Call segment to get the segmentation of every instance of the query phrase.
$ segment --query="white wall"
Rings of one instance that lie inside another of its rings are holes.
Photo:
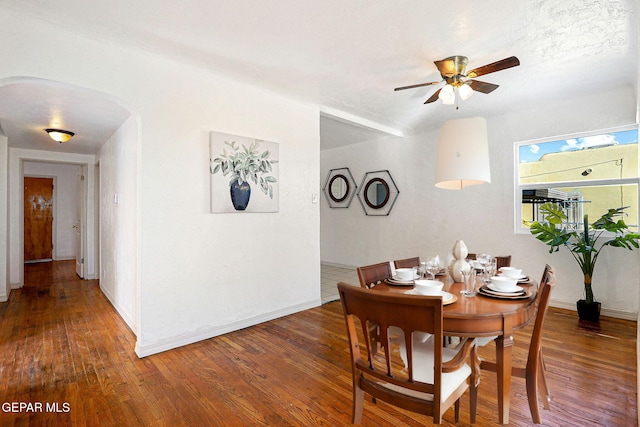
[[[139,129],[137,117],[132,115],[112,136],[103,146],[98,153],[99,173],[97,180],[100,184],[99,202],[100,214],[99,218],[100,266],[100,287],[133,331],[138,331],[137,314],[137,294],[139,271],[138,195],[138,170],[139,156],[138,149]]]
[[[142,52],[130,46],[122,47],[81,38],[61,28],[13,14],[10,10],[0,8],[0,56],[12,59],[0,63],[0,77],[31,76],[65,82],[109,94],[120,100],[140,117],[138,197],[139,245],[136,249],[139,268],[137,354],[145,355],[209,337],[320,304],[320,280],[319,205],[311,203],[311,195],[319,189],[319,109],[211,72]],[[271,214],[209,214],[209,168],[208,133],[213,130],[268,140],[280,143],[280,212]]]
[[[0,302],[7,301],[11,289],[8,268],[8,205],[7,201],[8,195],[8,144],[7,137],[0,133],[0,223]]]
[[[633,88],[606,93],[593,93],[571,100],[562,105],[550,105],[526,109],[521,104],[512,112],[495,117],[487,117],[490,148],[492,183],[456,191],[441,190],[434,187],[435,163],[438,129],[400,139],[392,137],[321,152],[321,179],[325,180],[329,169],[349,166],[359,187],[365,172],[386,169],[390,171],[401,193],[389,217],[366,217],[356,197],[348,209],[330,209],[323,196],[321,204],[321,259],[326,262],[355,266],[418,255],[422,257],[449,252],[457,239],[463,239],[471,252],[488,252],[496,255],[513,254],[513,265],[521,266],[538,280],[546,262],[557,267],[559,284],[552,295],[553,304],[575,309],[575,301],[582,297],[582,275],[576,263],[566,251],[548,255],[548,247],[531,236],[514,234],[514,184],[513,143],[524,140],[605,128],[635,123],[636,102]],[[593,281],[596,298],[603,303],[603,312],[622,317],[637,318],[640,269],[640,251],[631,252],[614,248],[604,251],[596,267]],[[460,116],[464,116],[464,103],[460,107]],[[432,108],[448,108],[435,104]]]
[[[53,259],[57,260],[68,259],[74,259],[79,253],[79,241],[75,227],[80,225],[80,184],[81,166],[77,165],[34,162],[24,162],[23,171],[25,176],[54,178],[55,185],[54,190],[54,202]]]

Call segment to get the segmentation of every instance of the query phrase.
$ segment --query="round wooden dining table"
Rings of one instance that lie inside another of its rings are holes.
[[[449,278],[448,282],[444,280],[443,291],[451,293],[457,301],[443,306],[443,326],[444,334],[449,336],[470,337],[487,337],[496,336],[496,354],[499,424],[509,424],[510,387],[512,366],[513,331],[524,327],[536,316],[536,301],[537,285],[534,280],[521,285],[527,291],[527,297],[520,299],[503,299],[493,298],[478,294],[472,297],[468,297],[461,294],[463,283],[453,282]],[[376,285],[370,289],[386,292],[405,293],[413,290],[413,286],[400,286],[382,282]]]

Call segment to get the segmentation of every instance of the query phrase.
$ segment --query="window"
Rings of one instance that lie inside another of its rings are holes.
[[[526,221],[540,220],[538,209],[540,205],[548,201],[560,203],[564,207],[569,223],[578,227],[584,214],[589,214],[590,218],[597,219],[609,209],[627,206],[625,222],[634,231],[638,230],[639,171],[638,166],[638,126],[630,127],[516,143],[515,148],[515,190],[516,212],[515,231],[521,233],[529,233]]]

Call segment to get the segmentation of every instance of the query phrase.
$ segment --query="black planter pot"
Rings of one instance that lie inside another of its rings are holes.
[[[580,320],[591,322],[595,322],[599,321],[600,314],[601,308],[601,303],[599,302],[588,303],[584,300],[577,300],[577,309]]]
[[[240,184],[239,185],[236,179],[230,186],[230,190],[231,200],[233,205],[236,210],[244,211],[248,205],[251,193],[251,189],[249,183],[245,181]]]

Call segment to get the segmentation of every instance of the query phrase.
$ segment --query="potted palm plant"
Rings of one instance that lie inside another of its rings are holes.
[[[211,175],[220,172],[225,176],[230,176],[229,186],[232,204],[236,210],[245,210],[248,205],[251,193],[251,188],[249,180],[258,185],[264,194],[273,199],[273,183],[277,182],[276,178],[268,174],[272,171],[272,166],[278,160],[269,160],[270,150],[259,151],[260,140],[255,140],[248,148],[243,144],[241,148],[233,141],[225,141],[225,145],[232,151],[224,149],[220,156],[212,159],[210,169]]]
[[[640,234],[630,231],[624,220],[620,218],[627,207],[623,207],[609,210],[593,223],[589,223],[587,214],[583,215],[583,223],[571,228],[567,222],[567,218],[560,204],[549,202],[541,205],[539,211],[544,216],[544,222],[529,222],[530,231],[536,238],[549,246],[549,253],[557,252],[562,245],[567,248],[579,265],[584,277],[584,299],[578,301],[577,306],[579,316],[581,320],[595,321],[599,320],[600,303],[595,300],[592,288],[592,279],[596,262],[602,250],[607,246],[625,248],[630,250],[637,249],[639,245]]]

